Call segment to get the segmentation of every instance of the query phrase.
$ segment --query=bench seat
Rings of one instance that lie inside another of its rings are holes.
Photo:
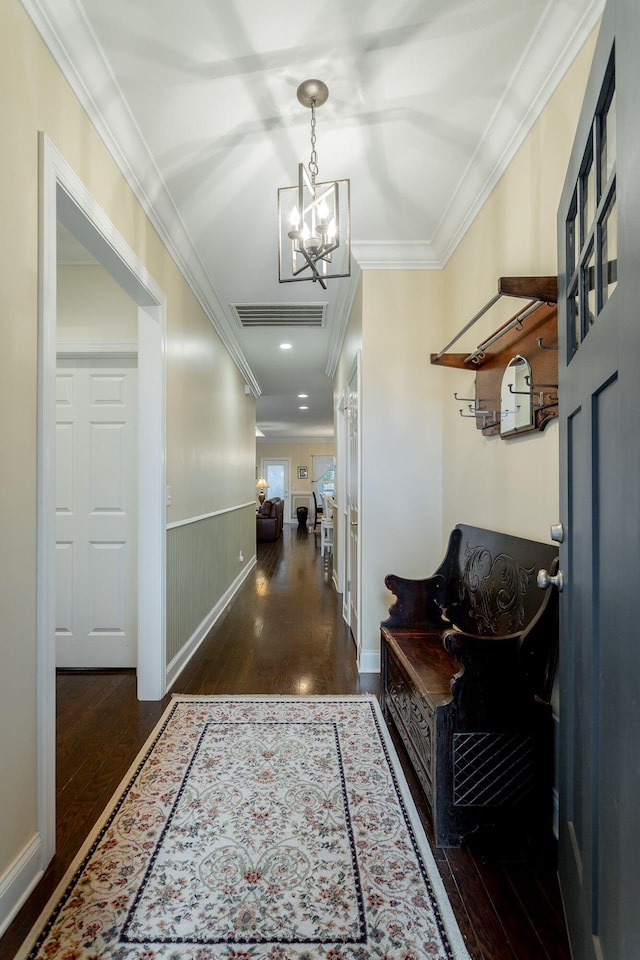
[[[552,733],[550,700],[557,656],[558,628],[556,591],[541,592],[535,583],[538,568],[556,569],[557,553],[554,546],[461,524],[452,531],[445,559],[432,578],[417,581],[390,575],[384,581],[396,598],[381,626],[382,706],[401,737],[432,810],[437,845],[454,846],[482,826],[505,821],[506,814],[525,823],[551,808]]]

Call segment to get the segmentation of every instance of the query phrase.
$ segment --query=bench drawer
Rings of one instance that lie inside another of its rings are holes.
[[[394,721],[430,803],[432,803],[433,791],[432,785],[433,769],[434,716],[391,649],[386,647],[386,676],[385,703]]]

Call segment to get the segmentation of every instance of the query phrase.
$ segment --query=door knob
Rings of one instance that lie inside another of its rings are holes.
[[[562,592],[564,588],[564,576],[562,570],[559,570],[555,576],[549,574],[549,572],[545,569],[539,569],[537,576],[537,584],[540,589],[546,589],[550,586],[557,586],[558,592]]]

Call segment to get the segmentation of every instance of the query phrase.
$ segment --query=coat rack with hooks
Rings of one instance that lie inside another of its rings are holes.
[[[543,429],[549,421],[558,415],[557,370],[557,277],[503,277],[498,279],[498,292],[460,331],[439,353],[430,355],[432,364],[476,371],[475,398],[454,396],[456,400],[468,404],[466,411],[460,410],[460,416],[475,419],[477,428],[486,436],[498,434],[505,439],[528,432]],[[466,353],[450,353],[450,348],[503,296],[524,298],[530,301],[473,350]],[[518,363],[525,364],[530,371],[518,386],[514,383],[505,383],[505,373],[510,366]]]

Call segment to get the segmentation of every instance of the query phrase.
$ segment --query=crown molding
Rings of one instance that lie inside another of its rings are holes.
[[[577,24],[572,0],[548,0],[545,10],[518,63],[510,82],[461,178],[455,191],[430,241],[397,242],[393,241],[353,241],[352,253],[362,270],[409,270],[442,269],[456,249],[528,135],[601,18],[606,0],[590,0]],[[514,104],[527,105],[525,110],[514,111]]]
[[[121,172],[194,293],[209,320],[255,395],[261,392],[234,331],[234,319],[221,302],[185,226],[78,0],[19,0],[26,11]],[[549,0],[538,27],[523,52],[514,74],[430,241],[407,242],[363,241],[352,243],[352,252],[361,270],[411,270],[440,269],[447,263],[600,19],[605,0],[589,0],[577,24],[575,20],[576,0]],[[334,312],[342,329],[334,342],[342,342],[352,298],[345,296]],[[330,347],[329,368],[333,366],[334,343]]]
[[[537,30],[532,36],[520,59],[509,84],[489,123],[484,135],[471,158],[454,194],[434,233],[432,243],[441,267],[445,266],[533,127],[600,19],[606,0],[591,0],[576,24],[574,5],[568,0],[548,0]],[[527,105],[524,111],[514,111],[514,105]]]
[[[108,151],[193,292],[209,320],[245,379],[257,395],[260,388],[233,331],[231,322],[197,253],[187,230],[120,89],[81,7],[75,0],[19,0],[86,113]]]
[[[382,270],[386,269],[403,270],[413,270],[436,269],[440,268],[440,261],[432,244],[421,241],[400,242],[396,241],[362,241],[352,243],[352,253],[362,270]]]

